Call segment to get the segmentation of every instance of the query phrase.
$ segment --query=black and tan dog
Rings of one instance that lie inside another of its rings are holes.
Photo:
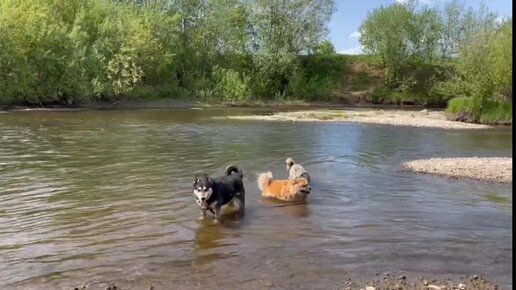
[[[202,214],[201,218],[205,218],[207,209],[214,214],[217,222],[220,220],[221,210],[222,205],[230,205],[235,206],[235,202],[238,202],[238,210],[243,214],[245,210],[245,191],[242,179],[243,179],[243,174],[241,170],[235,166],[232,165],[227,168],[224,176],[216,178],[210,178],[207,174],[203,174],[196,176],[193,186],[193,192],[198,205],[201,209]]]

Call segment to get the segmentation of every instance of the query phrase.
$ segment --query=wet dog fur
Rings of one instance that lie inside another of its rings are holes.
[[[258,178],[258,187],[262,192],[262,197],[270,197],[285,201],[301,201],[306,200],[306,198],[310,192],[311,189],[308,182],[305,178],[298,178],[283,180],[274,180],[271,171],[265,173],[261,173]]]
[[[226,168],[225,175],[217,178],[212,178],[205,174],[201,174],[196,176],[193,186],[193,191],[195,199],[201,210],[201,218],[206,217],[206,210],[214,213],[216,222],[220,220],[222,206],[230,204],[234,206],[236,201],[239,203],[238,208],[241,214],[245,209],[245,190],[242,179],[243,179],[243,174],[241,170],[233,165]]]
[[[306,179],[310,184],[310,177],[307,171],[300,164],[296,163],[295,163],[293,159],[289,157],[289,158],[286,159],[287,169],[288,173],[289,171],[289,179],[302,178]]]

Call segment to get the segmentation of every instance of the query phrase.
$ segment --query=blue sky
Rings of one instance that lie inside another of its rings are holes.
[[[401,2],[405,0],[361,0],[357,1],[347,0],[335,0],[337,12],[335,12],[329,25],[330,32],[328,36],[334,45],[336,51],[341,53],[352,54],[360,53],[360,45],[358,39],[359,35],[357,30],[369,11],[375,8],[383,5],[387,5],[396,1]],[[467,6],[471,6],[477,8],[483,3],[487,5],[491,11],[495,12],[502,17],[512,17],[512,0],[463,0],[462,2]],[[419,0],[420,2],[431,6],[436,5],[443,5],[446,0]]]

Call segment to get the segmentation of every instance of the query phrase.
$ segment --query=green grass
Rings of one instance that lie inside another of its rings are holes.
[[[452,99],[448,102],[448,106],[445,112],[447,117],[452,120],[467,122],[478,122],[480,118],[481,108],[481,102],[480,98],[476,97],[457,97]]]
[[[412,104],[416,104],[418,100],[417,96],[413,93],[407,92],[398,92],[388,88],[382,86],[375,89],[371,94],[371,99],[373,104],[391,104],[395,105]]]
[[[479,97],[458,97],[452,99],[448,102],[448,106],[445,112],[448,118],[454,120],[468,122],[479,122],[485,124],[512,124],[512,103],[505,101],[495,101],[489,100],[484,102],[483,107]]]
[[[480,122],[486,124],[512,124],[512,103],[505,101],[498,102],[494,101],[489,101],[484,104],[480,118]]]
[[[346,58],[349,63],[359,62],[367,64],[372,66],[376,66],[380,67],[382,66],[382,62],[380,56],[376,55],[341,55]]]

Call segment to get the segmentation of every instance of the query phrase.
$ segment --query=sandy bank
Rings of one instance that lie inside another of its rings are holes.
[[[269,115],[231,116],[222,118],[249,120],[280,121],[321,122],[352,122],[361,123],[382,124],[400,126],[423,127],[451,129],[480,129],[491,128],[491,126],[479,124],[475,124],[460,122],[446,120],[445,116],[443,111],[430,111],[426,110],[418,111],[388,110],[368,109],[346,109],[342,110],[309,110],[290,112],[282,112]]]
[[[499,158],[495,157],[491,158],[483,158],[473,157],[471,158],[435,158],[423,160],[416,160],[408,162],[402,164],[402,167],[406,168],[414,172],[435,174],[440,175],[444,175],[457,178],[462,177],[485,181],[505,183],[512,183],[512,158]]]

